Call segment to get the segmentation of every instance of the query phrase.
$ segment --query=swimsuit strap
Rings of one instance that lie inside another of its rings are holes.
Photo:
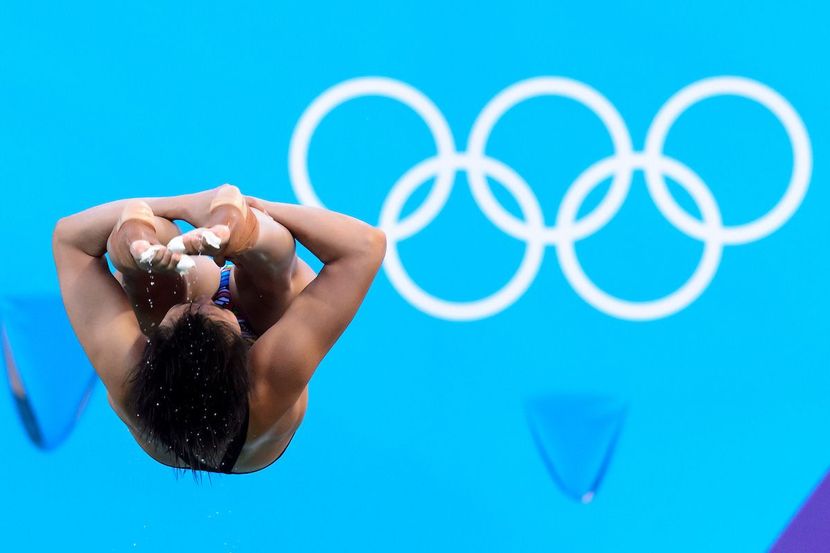
[[[241,336],[247,340],[253,341],[259,338],[245,318],[241,317],[233,303],[230,290],[230,284],[231,268],[234,266],[228,262],[221,270],[219,286],[212,299],[214,304],[220,307],[231,310],[236,317],[241,329]]]
[[[230,285],[231,265],[226,264],[221,270],[220,279],[220,283],[218,288],[212,299],[215,305],[222,307],[229,308],[232,300],[229,285]]]

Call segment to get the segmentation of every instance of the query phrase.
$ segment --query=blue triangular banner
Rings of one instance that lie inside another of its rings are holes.
[[[577,501],[588,503],[593,499],[602,481],[612,457],[625,420],[627,408],[624,402],[614,398],[590,395],[561,394],[529,399],[526,403],[526,411],[531,432],[540,454],[552,478],[567,496]]]
[[[58,294],[7,296],[0,298],[0,342],[5,374],[23,426],[35,445],[44,449],[51,449],[61,444],[69,435],[86,404],[97,377],[75,335]]]

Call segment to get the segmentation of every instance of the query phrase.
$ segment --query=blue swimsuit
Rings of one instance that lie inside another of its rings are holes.
[[[241,329],[243,338],[250,341],[255,341],[258,337],[253,331],[248,323],[244,318],[240,317],[237,309],[233,304],[229,287],[230,283],[231,270],[233,265],[227,262],[221,270],[220,284],[218,289],[212,298],[214,304],[220,307],[231,310],[236,317]]]

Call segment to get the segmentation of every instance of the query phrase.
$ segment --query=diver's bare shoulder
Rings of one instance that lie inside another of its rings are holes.
[[[253,472],[270,464],[282,454],[304,418],[308,401],[308,391],[307,386],[298,397],[293,394],[289,397],[274,391],[271,380],[266,378],[263,372],[267,367],[258,368],[254,362],[250,366],[252,382],[249,400],[250,409],[248,431],[245,444],[234,467],[234,472]],[[317,275],[304,261],[296,258],[286,296],[278,289],[267,290],[265,302],[260,296],[263,291],[247,287],[238,287],[233,270],[231,281],[231,291],[242,314],[257,328],[267,327],[278,319],[292,299],[298,295]],[[125,399],[119,393],[109,393],[108,397],[111,407],[128,428],[138,444],[151,458],[164,465],[181,468],[189,468],[172,453],[145,440],[140,434],[138,422],[128,408]],[[219,280],[219,270],[208,257],[196,257],[196,266],[191,272],[191,286],[198,289],[192,293],[202,294],[215,289]]]

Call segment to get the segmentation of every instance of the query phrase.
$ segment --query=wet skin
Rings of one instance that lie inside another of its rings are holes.
[[[235,332],[241,336],[241,329],[234,313],[213,303],[212,298],[219,286],[221,271],[211,257],[204,255],[191,256],[196,266],[182,276],[169,268],[176,262],[165,252],[166,271],[155,270],[151,273],[130,264],[129,250],[112,248],[110,254],[114,265],[124,271],[116,271],[115,275],[129,299],[142,332],[149,338],[159,325],[171,325],[189,309],[229,326]],[[255,331],[260,333],[276,322],[294,298],[317,274],[298,258],[292,248],[283,259],[264,258],[258,251],[236,259],[229,285],[234,302]],[[251,398],[251,417],[246,444],[235,467],[240,472],[254,470],[267,464],[281,453],[302,420],[307,402],[307,390],[277,421],[271,416],[262,421],[258,414],[270,410],[262,408],[255,393]],[[141,447],[152,457],[163,464],[178,466],[180,461],[163,450],[143,441],[136,431],[137,423],[123,407],[110,401],[112,406],[126,424]],[[156,217],[156,240],[164,244],[180,233],[179,227],[170,221]],[[133,225],[128,223],[122,228],[124,241],[147,238],[149,229],[146,225]],[[273,220],[263,220],[262,231],[274,231],[267,224],[275,225]],[[258,380],[256,369],[252,367],[254,382]],[[263,238],[273,241],[273,237],[263,233]]]

